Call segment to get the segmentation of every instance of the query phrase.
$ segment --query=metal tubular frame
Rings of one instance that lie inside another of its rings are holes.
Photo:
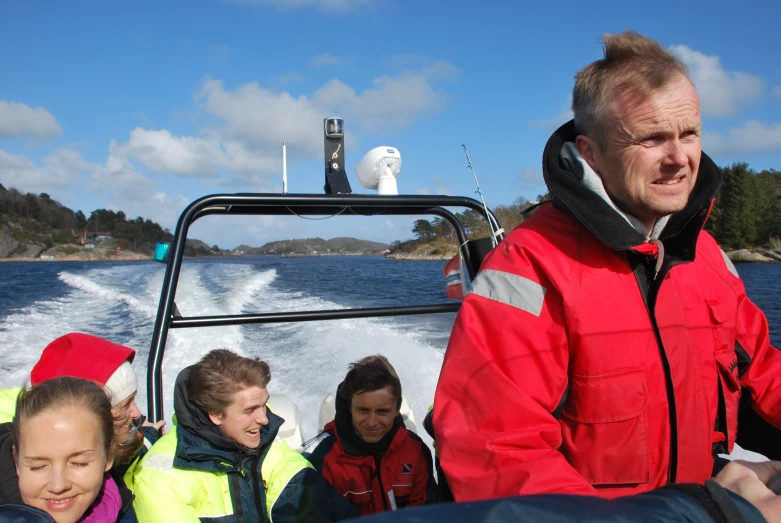
[[[456,216],[444,207],[457,207],[475,210],[482,215],[484,211],[482,204],[473,198],[446,196],[412,196],[273,194],[217,194],[203,197],[190,204],[180,215],[170,249],[152,337],[147,370],[148,413],[150,421],[155,422],[163,419],[163,400],[162,365],[169,328],[181,328],[273,323],[455,312],[461,304],[444,304],[316,311],[193,317],[174,316],[174,301],[189,227],[200,218],[210,215],[358,215],[365,216],[388,215],[436,215],[448,221],[454,228],[459,245],[464,247],[467,238],[463,227]],[[472,279],[475,275],[469,260],[469,249],[459,248]],[[498,226],[497,218],[489,211],[490,219]]]

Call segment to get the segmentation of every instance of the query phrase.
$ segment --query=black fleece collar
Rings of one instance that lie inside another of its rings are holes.
[[[549,138],[543,153],[543,173],[546,184],[553,196],[553,202],[556,207],[571,214],[604,244],[616,250],[625,250],[643,244],[646,238],[638,232],[606,202],[601,197],[584,186],[578,175],[567,168],[561,158],[562,145],[567,142],[574,142],[577,136],[573,120],[563,125]],[[697,181],[685,208],[671,216],[660,238],[668,249],[667,240],[682,236],[686,238],[686,248],[690,250],[693,257],[693,245],[707,217],[711,202],[720,189],[723,178],[721,171],[706,154],[702,153]]]
[[[12,423],[4,423],[0,425],[0,504],[21,504],[23,503],[20,491],[18,485],[18,477],[12,451],[13,446],[12,435],[13,428]]]
[[[379,441],[375,443],[367,443],[362,439],[352,423],[350,409],[347,401],[343,399],[340,393],[343,384],[340,384],[337,390],[335,402],[335,422],[337,435],[342,446],[347,454],[359,456],[379,456],[387,451],[395,436],[399,429],[404,426],[403,419],[399,413],[395,418],[392,427],[388,433]]]

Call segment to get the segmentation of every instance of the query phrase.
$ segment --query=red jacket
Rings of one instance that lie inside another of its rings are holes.
[[[548,204],[514,231],[486,258],[456,319],[435,396],[434,426],[441,464],[457,501],[546,492],[594,494],[609,498],[646,491],[674,482],[702,483],[711,476],[715,453],[732,449],[736,438],[738,405],[742,389],[761,418],[781,429],[781,353],[770,345],[767,322],[761,311],[748,299],[736,271],[710,235],[700,230],[708,214],[708,203],[722,179],[718,170],[704,154],[700,174],[688,207],[671,218],[661,236],[662,246],[647,242],[627,223],[616,218],[607,204],[584,194],[577,183],[546,163],[546,178],[557,205]],[[562,144],[549,144],[557,154]]]
[[[433,478],[431,452],[419,437],[402,426],[399,426],[386,451],[376,456],[361,454],[347,446],[353,453],[347,451],[334,421],[325,426],[325,432],[306,449],[304,454],[336,490],[356,506],[361,516],[433,502],[436,495],[436,488]]]

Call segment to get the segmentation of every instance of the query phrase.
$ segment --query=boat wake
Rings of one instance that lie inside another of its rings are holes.
[[[170,330],[163,364],[164,412],[169,424],[173,413],[173,386],[178,372],[215,348],[228,348],[244,355],[267,360],[272,370],[271,392],[289,396],[299,407],[304,438],[316,436],[320,403],[327,394],[335,392],[350,363],[368,355],[380,353],[388,357],[401,377],[403,389],[417,420],[421,421],[431,403],[445,348],[431,345],[432,324],[415,324],[394,317]],[[20,386],[27,378],[43,347],[58,336],[75,331],[91,333],[134,348],[139,352],[133,364],[140,384],[137,401],[146,412],[146,365],[164,271],[162,267],[150,264],[136,264],[61,271],[56,277],[68,287],[62,296],[48,300],[40,300],[3,318],[0,326],[5,342],[0,352],[3,375],[0,379],[0,387]],[[275,286],[279,279],[278,269],[265,267],[261,264],[189,262],[183,266],[175,302],[184,317],[261,312],[307,311],[347,308],[344,304],[320,294],[316,285],[303,278],[297,288]]]

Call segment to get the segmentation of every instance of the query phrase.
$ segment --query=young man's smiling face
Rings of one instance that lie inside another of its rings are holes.
[[[235,393],[232,402],[223,413],[209,413],[209,417],[213,423],[221,428],[225,435],[240,444],[248,448],[253,449],[259,447],[261,428],[268,424],[266,403],[269,397],[268,389],[257,386],[252,386]]]
[[[389,386],[375,391],[360,391],[352,395],[351,404],[351,415],[353,425],[365,443],[375,443],[381,440],[392,428],[394,419],[399,412],[396,399]]]

